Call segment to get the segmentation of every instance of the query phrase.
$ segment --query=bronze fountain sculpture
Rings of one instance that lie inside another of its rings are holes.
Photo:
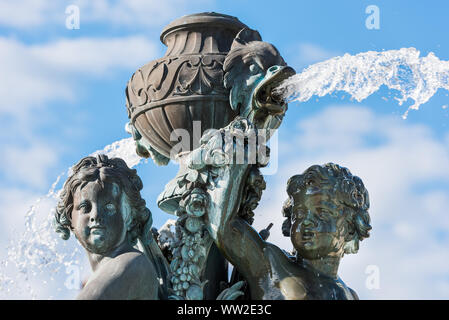
[[[169,24],[161,33],[161,41],[168,46],[164,58],[150,62],[135,72],[126,89],[127,108],[130,121],[126,128],[135,139],[137,155],[151,159],[161,166],[174,159],[181,165],[177,176],[168,183],[158,199],[158,206],[166,212],[178,216],[175,233],[170,243],[151,232],[151,215],[138,191],[143,187],[139,178],[121,159],[85,158],[74,167],[74,174],[66,183],[56,215],[57,228],[67,239],[70,229],[87,250],[94,274],[80,294],[80,298],[179,299],[193,300],[212,299],[235,299],[241,296],[250,299],[358,299],[357,294],[343,283],[337,274],[340,259],[346,253],[357,253],[359,242],[369,236],[370,225],[368,193],[360,178],[352,175],[348,169],[332,163],[310,167],[302,174],[291,177],[287,185],[288,198],[283,207],[284,216],[283,233],[291,238],[296,253],[289,254],[269,242],[251,227],[255,210],[266,185],[259,168],[267,165],[269,158],[268,140],[280,125],[288,105],[274,89],[284,80],[295,74],[272,44],[263,42],[259,33],[250,29],[236,18],[216,13],[202,13],[183,17]],[[108,267],[123,270],[117,281],[131,278],[147,289],[129,293],[123,284],[113,284],[120,287],[116,296],[107,295],[111,280],[102,269]],[[104,213],[104,225],[86,212],[87,200],[90,210]],[[137,201],[142,211],[130,218],[127,208]],[[228,281],[227,260],[234,265],[234,276]],[[124,193],[130,201],[118,201]],[[129,172],[128,179],[123,178],[122,170]],[[133,189],[131,198],[127,189]]]

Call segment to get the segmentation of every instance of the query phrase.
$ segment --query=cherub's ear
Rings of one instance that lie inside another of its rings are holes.
[[[346,231],[345,238],[345,242],[349,242],[355,239],[357,236],[356,232],[352,223],[348,221],[346,221],[346,228],[345,233]]]
[[[250,42],[255,41],[262,41],[262,39],[258,31],[251,29],[247,28],[243,28],[235,37],[231,47],[231,50],[244,46]]]
[[[152,215],[149,209],[145,208],[143,212],[146,217],[147,215],[147,220],[142,222],[141,227],[141,233],[139,237],[143,244],[148,245],[154,240],[153,237],[152,226],[153,222]]]
[[[346,208],[345,209],[345,230],[345,238],[344,253],[347,254],[354,254],[358,252],[359,246],[359,238],[353,222],[352,220],[354,215],[358,214],[355,212],[349,212],[354,209]]]
[[[290,217],[286,219],[285,219],[282,225],[282,232],[285,237],[290,237],[291,235],[291,229],[292,225]]]

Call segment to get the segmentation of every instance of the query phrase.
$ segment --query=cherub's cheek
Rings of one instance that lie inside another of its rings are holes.
[[[86,222],[85,224],[82,218],[80,218],[79,220],[78,218],[75,228],[80,231],[80,236],[85,237],[89,235],[90,233],[89,229]]]
[[[336,228],[335,224],[330,221],[319,221],[317,227],[317,229],[321,232],[330,233],[334,233],[336,232]]]
[[[90,235],[90,231],[88,227],[84,227],[83,229],[83,233],[84,237],[88,237]]]

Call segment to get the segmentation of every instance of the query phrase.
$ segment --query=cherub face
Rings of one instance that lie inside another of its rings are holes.
[[[347,212],[344,205],[340,202],[334,188],[336,182],[335,178],[328,175],[325,169],[318,166],[310,167],[301,177],[302,181],[297,192],[293,194],[293,198],[291,240],[299,255],[307,259],[318,259],[323,257],[332,256],[341,257],[344,251],[345,237],[347,234],[347,223],[345,219]]]
[[[83,188],[75,190],[71,221],[72,225],[72,230],[78,240],[85,249],[93,253],[105,255],[116,248],[126,240],[126,228],[122,214],[121,199],[121,192],[119,186],[115,183],[105,182],[103,188],[97,181],[87,183]]]

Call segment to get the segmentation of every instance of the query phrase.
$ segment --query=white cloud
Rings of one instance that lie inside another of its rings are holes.
[[[357,291],[362,299],[413,299],[448,298],[449,276],[449,217],[446,212],[449,205],[449,172],[445,169],[449,167],[449,146],[444,138],[435,138],[430,128],[387,115],[379,115],[362,106],[332,106],[315,115],[298,123],[298,133],[288,132],[289,137],[282,136],[287,132],[281,128],[279,139],[291,141],[282,152],[277,176],[267,177],[267,187],[256,215],[255,226],[258,231],[270,222],[276,223],[271,230],[271,241],[288,250],[292,248],[290,240],[281,235],[282,218],[281,211],[282,204],[286,197],[285,187],[289,177],[302,172],[311,165],[332,162],[348,167],[352,173],[362,178],[370,194],[371,205],[370,212],[373,228],[370,238],[362,241],[359,254],[344,256],[340,269],[340,275],[346,283]],[[377,265],[380,270],[380,290],[370,290],[364,285],[368,275],[364,273],[368,265]]]
[[[155,44],[142,36],[129,36],[120,38],[81,38],[70,40],[66,39],[42,44],[27,45],[11,38],[0,38],[0,67],[2,74],[0,81],[0,112],[18,115],[26,115],[30,109],[58,99],[68,100],[76,96],[76,76],[81,75],[85,78],[89,77],[110,74],[119,70],[128,70],[132,72],[140,66],[157,56],[157,48]]]
[[[36,115],[39,111],[48,107],[48,103],[54,101],[70,101],[76,98],[78,89],[83,81],[97,77],[109,77],[122,70],[128,70],[130,74],[140,66],[156,57],[158,53],[156,45],[142,36],[130,36],[117,38],[90,38],[66,39],[40,44],[29,45],[11,38],[0,37],[0,68],[2,72],[0,79],[0,116],[10,116],[14,124],[12,133],[5,129],[2,133],[2,142],[3,156],[0,160],[3,176],[11,181],[24,183],[26,187],[41,188],[49,185],[47,171],[58,163],[59,156],[55,151],[54,146],[50,146],[48,139],[42,139],[33,132],[35,125]],[[65,129],[70,131],[70,123]]]
[[[204,0],[196,1],[170,0],[166,1],[150,0],[125,0],[113,2],[104,0],[94,1],[83,0],[78,2],[80,5],[81,14],[85,14],[88,21],[93,21],[106,22],[112,24],[128,26],[157,26],[170,20],[176,18],[180,15],[195,12],[197,7],[203,7],[202,10],[204,10],[204,6],[211,2]]]
[[[298,69],[305,67],[314,63],[323,61],[341,54],[337,51],[329,50],[315,43],[306,43],[300,43],[292,47],[287,50],[288,63]]]
[[[12,1],[4,0],[0,2],[0,25],[10,26],[16,28],[31,28],[45,24],[49,21],[54,21],[55,19],[54,15],[56,7],[53,1],[39,0],[28,0]]]
[[[65,29],[65,21],[69,14],[66,14],[66,7],[70,5],[75,5],[79,7],[80,15],[80,27],[83,28],[84,23],[106,23],[110,26],[124,26],[132,28],[146,26],[158,26],[182,15],[194,12],[200,9],[204,11],[204,7],[214,2],[206,0],[191,1],[187,2],[182,0],[167,0],[163,1],[153,0],[121,0],[117,1],[97,0],[93,1],[83,0],[50,1],[40,0],[20,0],[10,1],[0,1],[0,25],[16,28],[25,29],[30,29],[50,25],[59,25]]]
[[[45,68],[58,72],[67,73],[80,73],[84,75],[103,75],[105,72],[123,69],[136,69],[156,56],[158,52],[156,44],[141,36],[129,36],[120,38],[78,38],[73,40],[65,39],[43,45],[33,46],[29,48],[30,55],[43,64]]]
[[[61,84],[56,76],[49,73],[46,69],[41,67],[41,62],[30,52],[29,47],[13,39],[5,38],[0,38],[0,67],[3,73],[0,79],[0,112],[21,115],[25,114],[30,106],[36,106],[50,99],[61,98],[69,98],[71,94],[70,88],[65,84]]]
[[[302,132],[301,137],[297,139],[297,143],[300,148],[304,148],[321,151],[321,150],[334,151],[337,149],[355,149],[363,146],[365,136],[371,132],[376,124],[372,122],[372,115],[370,110],[363,108],[353,109],[355,108],[342,106],[338,108],[328,109],[317,118],[309,118],[299,123],[298,127]],[[351,112],[352,117],[349,118],[346,111]],[[357,121],[352,120],[356,117]]]
[[[48,170],[57,163],[58,157],[56,151],[50,146],[37,141],[28,148],[24,148],[22,145],[17,146],[10,144],[3,147],[3,156],[0,160],[0,165],[6,178],[17,183],[23,183],[30,187],[45,189],[49,185],[48,174]]]

